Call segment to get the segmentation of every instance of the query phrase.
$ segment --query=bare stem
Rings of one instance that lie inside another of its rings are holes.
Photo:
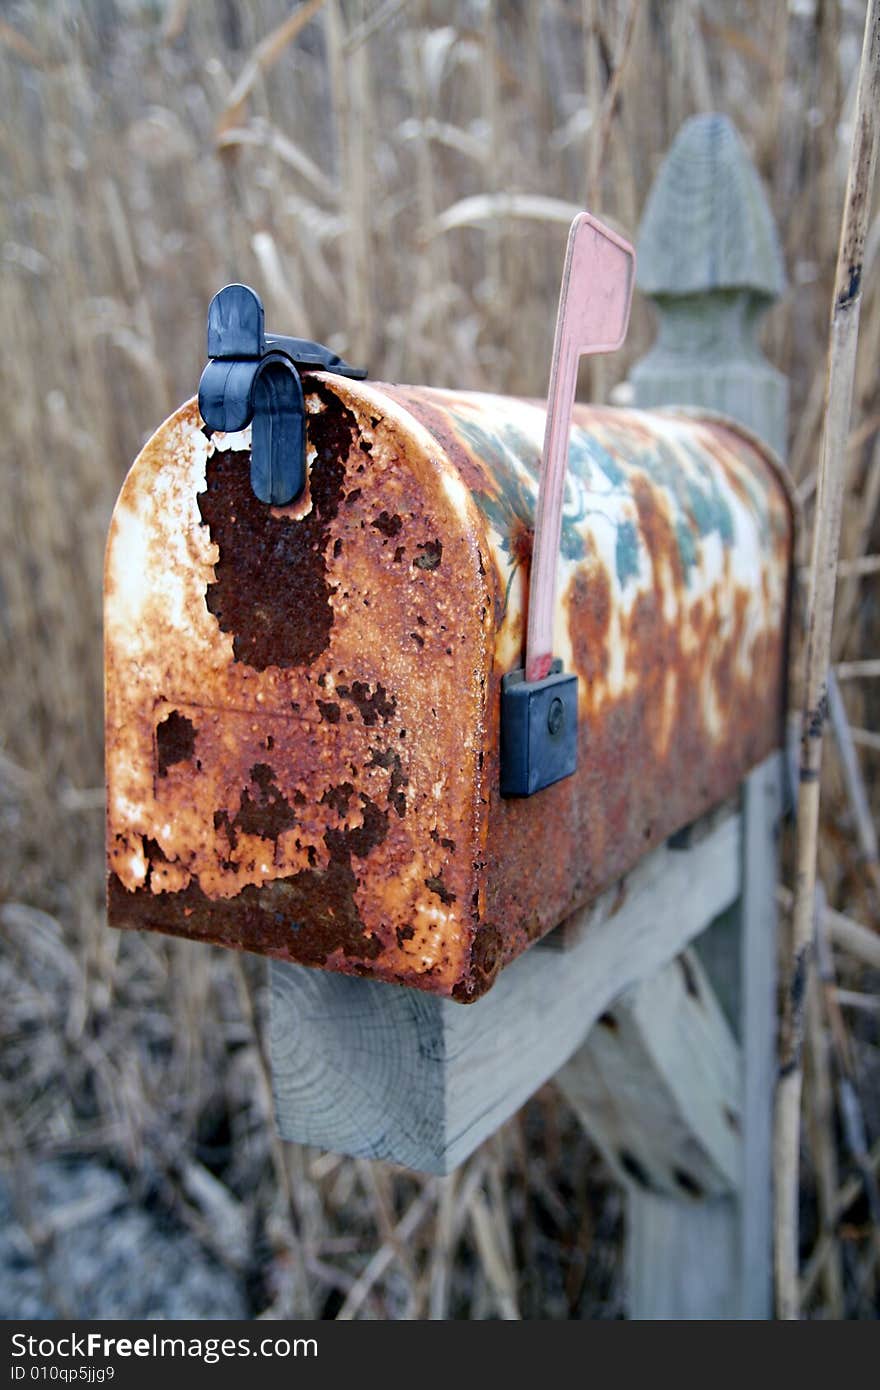
[[[798,1256],[798,1166],[802,1080],[803,1013],[810,964],[819,810],[819,788],[824,726],[828,708],[828,678],[842,508],[846,477],[846,450],[852,400],[861,298],[861,274],[876,156],[880,82],[880,0],[869,0],[857,93],[853,137],[831,315],[823,437],[811,563],[807,623],[794,902],[790,957],[785,963],[779,1081],[777,1093],[775,1147],[776,1214],[775,1251],[778,1316],[786,1320],[799,1317]]]

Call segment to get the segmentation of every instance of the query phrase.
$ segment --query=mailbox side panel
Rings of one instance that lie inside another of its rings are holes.
[[[486,396],[400,389],[400,399],[434,434],[472,488],[486,522],[501,600],[490,694],[489,810],[484,927],[496,926],[507,961],[627,872],[642,855],[734,792],[746,773],[782,742],[793,531],[792,509],[779,467],[756,440],[727,422],[670,412],[641,412],[583,407],[576,408],[563,522],[554,652],[579,678],[578,768],[576,774],[526,799],[500,797],[497,757],[501,678],[522,663],[530,549],[545,417],[543,406]]]
[[[398,407],[368,388],[317,375],[306,380],[309,480],[306,495],[290,508],[271,508],[255,500],[249,486],[249,434],[208,436],[194,401],[181,408],[148,443],[125,482],[111,525],[105,568],[105,608],[108,894],[111,925],[162,931],[343,972],[371,975],[448,995],[493,972],[497,948],[478,931],[487,818],[486,715],[494,629],[491,560],[472,498],[434,440]]]

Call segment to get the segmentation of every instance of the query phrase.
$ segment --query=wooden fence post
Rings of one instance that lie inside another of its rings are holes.
[[[633,1081],[623,1103],[609,1109],[599,1096],[603,1064],[607,1076],[609,1041],[597,1026],[559,1076],[560,1086],[604,1152],[619,1151],[621,1130],[637,1130],[642,1152],[654,1154],[654,1163],[620,1174],[628,1185],[628,1276],[630,1313],[637,1318],[764,1318],[771,1315],[771,1123],[775,1062],[775,836],[781,805],[781,759],[774,756],[749,776],[742,790],[741,888],[738,903],[693,944],[719,999],[705,999],[710,986],[686,955],[677,962],[683,979],[699,980],[698,1001],[670,985],[670,969],[621,1000],[614,1013],[616,1073]],[[657,307],[660,328],[653,349],[632,371],[633,404],[642,407],[689,405],[719,410],[744,423],[782,455],[786,436],[787,384],[761,354],[756,340],[761,316],[785,286],[783,265],[773,219],[755,169],[735,128],[721,115],[695,116],[683,126],[659,173],[647,204],[639,239],[637,283]],[[717,1115],[726,1106],[740,1131],[735,1168],[702,1165],[708,1179],[693,1185],[694,1168],[681,1155],[710,1155]],[[725,1100],[726,1059],[731,1055],[725,1014],[739,1040],[737,1102]],[[715,1041],[702,1041],[715,1070],[695,1067],[691,1049],[695,1009]],[[684,1182],[673,1181],[681,1163]]]

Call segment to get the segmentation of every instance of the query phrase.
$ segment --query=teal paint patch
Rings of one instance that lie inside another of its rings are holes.
[[[593,441],[591,450],[596,462],[614,489],[620,489],[626,482],[626,473],[610,453],[595,441]]]
[[[476,491],[471,492],[474,500],[500,538],[501,548],[511,560],[512,572],[506,585],[504,610],[506,614],[513,577],[523,561],[516,542],[522,543],[523,532],[533,533],[535,521],[540,455],[532,440],[511,425],[496,431],[488,431],[460,412],[450,409],[448,413],[462,439],[488,468],[498,489],[497,495]],[[582,560],[585,554],[585,542],[577,527],[586,515],[585,492],[576,482],[570,469],[567,478],[559,549],[565,559],[574,562]],[[582,458],[578,466],[586,466]]]
[[[710,476],[711,491],[713,504],[714,525],[712,529],[717,531],[725,547],[732,547],[735,541],[735,532],[733,515],[729,505],[720,490],[717,479],[714,474]]]
[[[581,429],[573,428],[571,432],[568,457],[569,471],[588,485],[592,482],[592,474],[594,465],[600,470],[613,489],[621,489],[626,481],[626,471],[604,446]]]
[[[506,489],[498,499],[485,494],[473,494],[479,507],[501,539],[501,544],[506,553],[511,554],[512,536],[517,524],[531,531],[534,523],[534,509],[529,498],[525,498],[511,489]]]
[[[523,466],[537,483],[540,466],[540,451],[529,437],[511,425],[505,425],[503,429],[494,432],[485,429],[470,418],[454,410],[448,410],[458,432],[480,460],[489,465],[493,472],[503,474],[517,471],[517,465]]]
[[[735,528],[732,510],[721,490],[714,472],[697,450],[688,442],[683,446],[685,454],[695,467],[689,468],[665,441],[657,440],[654,452],[640,451],[635,462],[655,487],[663,489],[670,503],[672,524],[676,538],[686,585],[699,559],[699,542],[716,534],[725,548],[730,548],[735,542]]]
[[[517,553],[516,540],[533,533],[537,498],[537,471],[538,459],[529,440],[518,431],[509,428],[504,434],[487,431],[467,417],[451,410],[449,414],[456,429],[468,446],[487,467],[498,489],[495,495],[472,489],[473,499],[500,539],[501,548],[510,561],[511,567],[505,588],[503,614],[507,613],[513,580],[522,562],[522,556]]]
[[[692,478],[687,478],[686,483],[686,489],[688,501],[688,507],[692,515],[698,534],[702,537],[709,535],[715,527],[715,520],[711,500],[696,484]]]
[[[679,520],[676,525],[676,538],[684,576],[685,584],[689,584],[691,573],[698,560],[698,546],[692,531],[685,521]]]
[[[584,483],[589,484],[591,476],[591,454],[589,437],[581,430],[573,428],[570,437],[568,459],[568,465],[569,471],[581,479]]]
[[[572,561],[580,561],[586,553],[584,540],[572,524],[567,524],[563,518],[560,540],[560,551],[563,557]]]
[[[616,575],[621,588],[625,588],[628,579],[638,577],[640,566],[639,550],[640,546],[638,529],[631,521],[623,521],[618,525],[615,552]]]

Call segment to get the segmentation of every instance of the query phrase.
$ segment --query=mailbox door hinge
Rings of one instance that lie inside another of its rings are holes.
[[[252,423],[251,486],[258,500],[279,507],[295,501],[305,488],[306,468],[304,396],[299,372],[324,370],[355,379],[365,379],[367,371],[351,366],[323,345],[307,340],[267,334],[264,327],[264,309],[258,294],[248,286],[233,283],[220,290],[210,304],[208,315],[208,361],[199,384],[199,407],[205,423],[212,431],[235,432]]]

